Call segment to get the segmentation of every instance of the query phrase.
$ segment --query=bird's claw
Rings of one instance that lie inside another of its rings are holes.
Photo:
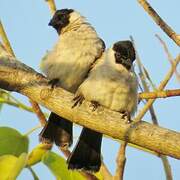
[[[84,96],[81,94],[76,96],[73,98],[73,101],[75,101],[74,105],[71,107],[73,108],[78,105],[80,106],[84,100]]]
[[[58,83],[59,85],[59,79],[57,78],[55,78],[51,80],[48,82],[49,86],[50,84],[52,89],[57,86]]]
[[[91,101],[91,102],[90,106],[93,107],[92,111],[94,111],[101,105],[96,101]]]
[[[122,118],[123,119],[127,119],[127,122],[128,124],[132,122],[130,114],[128,111],[124,111],[120,113],[123,113]]]

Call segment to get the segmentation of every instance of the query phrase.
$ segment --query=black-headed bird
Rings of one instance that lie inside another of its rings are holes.
[[[42,61],[41,66],[42,71],[45,73],[52,84],[52,86],[56,85],[61,87],[70,92],[75,93],[80,84],[84,81],[93,63],[101,56],[105,49],[105,45],[103,41],[99,37],[94,28],[87,22],[85,18],[76,11],[72,9],[62,9],[56,11],[49,23],[49,26],[51,26],[56,30],[59,35],[57,42],[51,51],[46,54]],[[39,136],[41,142],[51,143],[55,142],[56,145],[62,148],[68,148],[72,143],[72,122],[51,112],[47,123],[41,132]],[[93,136],[93,131],[89,130],[90,134],[89,136]]]
[[[131,41],[119,41],[114,43],[112,47],[106,50],[101,57],[96,61],[87,78],[79,87],[74,98],[77,104],[79,100],[84,99],[90,101],[95,109],[100,105],[104,106],[112,110],[120,112],[127,116],[129,122],[131,116],[133,115],[136,110],[137,106],[137,90],[138,84],[137,79],[135,73],[133,69],[133,62],[135,59],[135,51]],[[68,169],[82,169],[95,172],[99,170],[101,163],[101,148],[102,134],[98,132],[92,140],[90,137],[86,136],[87,130],[83,129],[78,142],[72,153],[68,159]]]

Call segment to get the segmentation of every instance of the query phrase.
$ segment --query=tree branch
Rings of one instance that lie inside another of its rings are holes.
[[[37,116],[41,124],[41,126],[44,126],[46,124],[46,120],[45,116],[42,112],[38,104],[34,101],[30,99],[29,100],[29,101],[31,104],[33,111]]]
[[[56,9],[55,1],[53,0],[44,0],[48,3],[50,11],[52,15],[55,13]]]
[[[174,30],[169,26],[166,23],[157,13],[146,0],[138,0],[139,4],[143,7],[146,12],[151,16],[158,26],[160,26],[160,28],[175,42],[179,47],[180,45],[180,35],[176,34]]]
[[[111,174],[106,166],[103,161],[102,161],[100,169],[100,173],[102,174],[103,178],[103,180],[111,180],[112,178],[112,174]]]
[[[168,49],[166,44],[158,34],[155,35],[159,41],[162,45],[167,56],[168,60],[173,67],[173,58]],[[180,75],[177,70],[175,70],[175,74],[178,81],[180,84]]]
[[[119,150],[118,155],[116,160],[117,166],[116,172],[115,173],[115,177],[114,175],[113,180],[123,180],[124,172],[124,170],[126,162],[126,154],[125,156],[126,152],[126,148],[127,144],[126,142],[122,142],[120,147]]]
[[[4,45],[7,49],[8,52],[14,56],[15,56],[15,55],[12,48],[8,39],[5,31],[3,26],[1,22],[1,19],[0,22],[0,35],[4,44]]]
[[[170,156],[175,158],[180,159],[180,133],[157,126],[144,121],[136,123],[128,124],[127,121],[122,118],[123,115],[117,112],[104,108],[101,105],[94,113],[89,107],[91,102],[84,101],[81,106],[73,108],[72,107],[74,103],[72,100],[74,96],[70,93],[61,88],[56,88],[52,89],[48,83],[48,79],[31,68],[20,62],[11,56],[4,55],[3,49],[0,45],[0,88],[10,91],[14,91],[22,94],[37,102],[42,105],[46,107],[50,110],[63,117],[73,122],[97,131],[117,139],[123,140],[156,152],[162,154]],[[12,62],[12,57],[14,59]]]
[[[180,89],[175,89],[173,90],[167,90],[161,91],[147,92],[139,93],[139,99],[150,99],[163,98],[175,96],[180,96]]]
[[[148,80],[148,78],[145,73],[144,75],[142,69],[143,66],[140,59],[135,43],[132,37],[131,36],[131,41],[133,42],[136,52],[136,61],[138,65],[139,73],[139,74],[143,88],[145,92],[145,93],[149,92],[149,88],[147,83],[146,81],[146,77]],[[161,160],[163,165],[166,176],[166,180],[170,180],[174,179],[172,177],[172,173],[170,164],[166,156],[164,155],[160,155]],[[158,121],[153,105],[151,105],[149,109],[149,110],[153,124],[158,125],[159,125]],[[155,88],[154,90],[156,90]]]
[[[162,81],[157,89],[158,91],[162,91],[165,87],[172,76],[176,68],[180,61],[180,54],[178,54],[178,55],[173,62],[171,68],[167,74],[166,75],[163,81]],[[142,118],[149,109],[151,105],[152,105],[155,100],[156,99],[149,99],[146,104],[140,111],[134,120],[135,123],[141,120]]]
[[[14,57],[15,57],[15,55],[12,48],[11,47],[10,43],[7,36],[2,24],[0,20],[0,36],[1,36],[6,49],[9,53],[10,54]],[[31,100],[30,101],[30,102],[32,106],[34,112],[37,116],[42,126],[46,124],[46,120],[45,116],[42,112],[39,106],[35,101]],[[3,48],[1,44],[0,44],[2,48]],[[13,59],[15,58],[10,58]]]

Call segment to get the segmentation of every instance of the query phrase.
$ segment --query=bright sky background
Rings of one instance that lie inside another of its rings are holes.
[[[174,58],[180,51],[176,44],[166,36],[164,32],[157,26],[135,0],[127,1],[110,1],[106,0],[92,1],[87,1],[81,0],[77,1],[63,0],[56,0],[57,9],[68,8],[72,8],[77,10],[88,19],[89,22],[93,25],[108,47],[115,41],[128,39],[131,34],[134,38],[142,61],[148,70],[155,84],[158,85],[170,68],[167,58],[162,46],[154,35],[159,34],[167,44]],[[57,38],[57,34],[52,28],[47,25],[51,17],[47,4],[42,0],[0,0],[0,17],[4,25],[10,41],[17,57],[23,62],[39,71],[39,66],[40,60],[48,49],[51,49]],[[127,160],[125,172],[125,180],[164,180],[165,176],[162,164],[159,158],[147,153],[128,147],[127,150]],[[179,121],[180,113],[179,109],[180,105],[180,97],[161,99],[157,100],[154,105],[160,125],[164,127],[169,128],[176,131],[180,131],[180,123]],[[39,123],[35,115],[6,105],[4,106],[0,116],[0,126],[9,126],[18,129],[21,133],[25,133],[30,129]],[[180,32],[179,14],[180,0],[165,1],[157,0],[149,0],[152,6],[167,23],[178,33]],[[115,160],[119,146],[117,142],[104,138],[103,143],[102,151],[105,163],[113,174],[115,171],[116,165]],[[44,165],[40,164],[33,167],[40,179],[44,180],[55,179]],[[180,179],[180,161],[169,158],[172,169],[174,180]],[[30,136],[30,150],[38,144],[38,135],[39,131],[37,131]],[[174,76],[167,85],[167,89],[172,89],[179,88],[179,84]],[[18,178],[18,180],[33,179],[29,171],[24,170]],[[28,99],[18,94],[13,93],[17,97],[24,102],[28,103]],[[150,120],[149,114],[143,120]],[[76,127],[76,138],[79,131]],[[58,154],[59,152],[56,147],[54,149]]]

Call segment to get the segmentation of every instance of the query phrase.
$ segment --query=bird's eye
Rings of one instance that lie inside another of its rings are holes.
[[[118,52],[116,52],[116,58],[121,58],[121,54]]]

